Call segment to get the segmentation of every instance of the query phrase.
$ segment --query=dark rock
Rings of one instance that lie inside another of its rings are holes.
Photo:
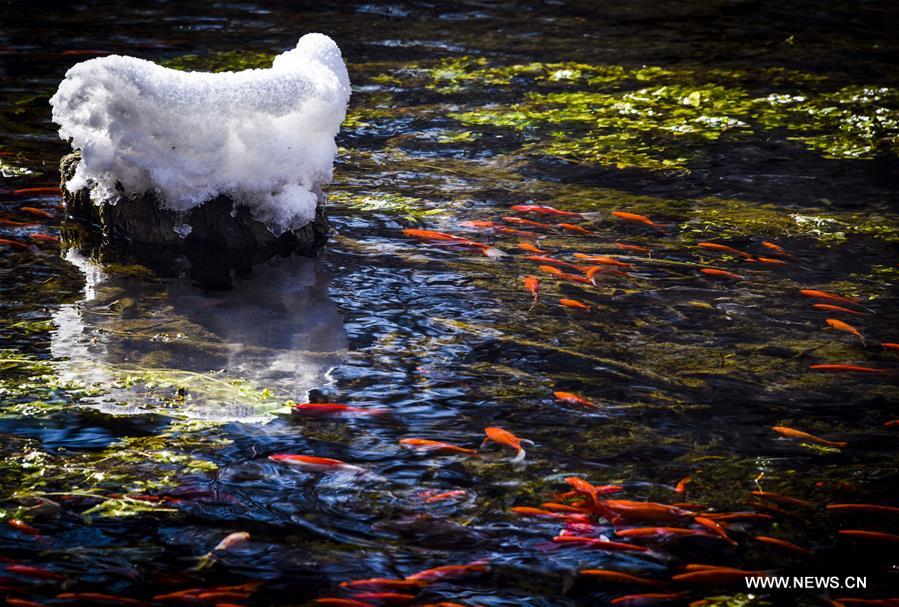
[[[123,193],[115,203],[94,204],[87,188],[74,193],[66,191],[64,185],[74,174],[80,160],[80,153],[76,152],[62,158],[60,165],[66,210],[62,233],[65,244],[96,256],[119,260],[125,258],[143,263],[164,274],[176,273],[177,262],[187,260],[192,279],[210,288],[230,288],[232,272],[247,274],[252,266],[278,255],[285,256],[293,254],[313,256],[327,240],[329,227],[325,211],[326,196],[320,187],[316,189],[318,203],[314,220],[305,226],[276,236],[263,224],[252,217],[247,207],[235,205],[228,196],[220,196],[186,212],[175,212],[161,208],[152,193],[131,197]],[[184,238],[175,230],[182,225],[190,226],[191,232]]]

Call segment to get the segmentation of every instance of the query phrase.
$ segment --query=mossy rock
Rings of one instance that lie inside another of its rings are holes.
[[[192,278],[210,288],[230,288],[231,272],[246,273],[252,266],[278,255],[315,255],[327,240],[329,226],[325,211],[326,196],[320,186],[315,189],[318,200],[315,217],[308,225],[276,236],[261,222],[253,218],[247,206],[234,206],[233,200],[226,196],[220,196],[186,212],[177,212],[161,208],[153,195],[128,196],[123,193],[115,203],[95,204],[88,189],[70,192],[63,186],[73,175],[82,157],[76,152],[61,159],[62,187],[66,209],[62,233],[66,245],[109,261],[136,260],[162,273],[172,273],[177,260],[187,258]],[[185,235],[183,226],[190,226],[189,233]]]

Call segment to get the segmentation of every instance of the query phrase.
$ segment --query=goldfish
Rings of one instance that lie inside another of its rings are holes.
[[[837,319],[828,318],[826,320],[826,324],[833,329],[846,332],[858,337],[864,347],[866,346],[864,337],[862,335],[857,329],[847,323],[844,322]]]
[[[750,571],[724,567],[720,568],[711,568],[692,571],[672,576],[672,581],[684,583],[721,584],[743,583],[746,577],[752,577],[767,576],[767,573],[763,571]]]
[[[776,493],[761,491],[751,491],[750,493],[756,497],[765,498],[783,503],[805,507],[811,507],[815,506],[814,502]]]
[[[434,503],[466,495],[466,490],[452,490],[450,491],[437,493],[429,492],[423,492],[421,497],[423,498],[424,503]]]
[[[511,511],[521,516],[550,518],[574,521],[583,522],[589,522],[589,518],[585,514],[577,513],[560,513],[538,508],[524,507],[514,507],[510,508]]]
[[[55,216],[46,210],[28,206],[19,207],[19,211],[44,218],[53,219]]]
[[[533,442],[525,439],[521,439],[512,433],[504,429],[497,427],[488,427],[484,429],[486,437],[482,443],[482,449],[488,442],[493,442],[516,450],[516,455],[511,462],[519,462],[525,459],[526,453],[522,446],[522,442],[527,442],[533,445]]]
[[[406,579],[378,578],[365,579],[346,581],[340,583],[341,587],[353,589],[372,590],[392,589],[393,590],[414,590],[422,588],[426,585],[425,581]]]
[[[724,278],[734,280],[741,280],[745,279],[741,275],[727,271],[719,269],[711,268],[702,268],[700,271],[705,274],[711,276],[718,278]]]
[[[793,438],[797,438],[809,441],[821,445],[839,448],[844,448],[848,446],[848,443],[844,442],[840,442],[830,441],[792,428],[780,426],[774,426],[772,429],[782,435]]]
[[[645,502],[625,500],[606,500],[601,503],[622,518],[633,520],[664,521],[674,521],[689,516],[695,516],[694,512],[668,505],[652,502]]]
[[[40,535],[40,531],[34,527],[30,525],[19,519],[9,519],[7,522],[8,525],[18,531],[31,535]]]
[[[372,415],[378,415],[387,413],[388,409],[378,408],[367,408],[335,403],[302,403],[300,404],[295,404],[292,411],[296,415],[313,416],[349,414]]]
[[[614,598],[609,602],[613,605],[641,605],[649,603],[680,600],[688,595],[684,592],[677,592],[673,593],[652,593],[628,595],[621,596]]]
[[[643,585],[656,586],[660,584],[658,581],[640,577],[625,573],[610,570],[598,569],[585,569],[578,572],[581,575],[585,575],[599,578],[605,581]]]
[[[525,242],[521,242],[516,246],[520,249],[529,252],[537,254],[546,254],[547,251],[540,248],[531,243]]]
[[[575,394],[569,392],[559,391],[555,391],[554,394],[555,398],[561,402],[593,408],[599,408],[597,405],[589,400]]]
[[[491,230],[507,234],[519,236],[525,238],[535,239],[540,238],[540,235],[534,232],[519,230],[507,227],[492,221],[466,221],[459,224],[465,227],[470,227],[478,229]]]
[[[754,256],[746,259],[745,261],[749,263],[761,263],[775,265],[787,265],[787,261],[780,259],[764,257],[758,256]]]
[[[556,225],[558,227],[571,232],[583,235],[592,235],[594,233],[580,226],[574,224],[566,223],[560,223]]]
[[[899,419],[893,419],[895,420],[891,420],[884,423],[884,427],[890,428],[899,426]]]
[[[767,545],[778,547],[794,552],[806,555],[812,554],[812,551],[806,548],[801,547],[788,541],[782,539],[765,536],[755,536],[756,540]]]
[[[625,277],[630,275],[626,272],[610,268],[603,266],[588,267],[585,273],[587,278],[591,280],[595,280],[595,276],[598,274],[610,275],[625,276]]]
[[[306,470],[316,472],[326,472],[347,471],[360,472],[365,471],[361,468],[336,459],[313,456],[292,454],[276,454],[269,456],[269,459],[276,462],[280,462]]]
[[[768,241],[762,241],[762,246],[784,257],[796,260],[795,256],[790,253],[783,248],[776,244]]]
[[[848,372],[876,374],[891,376],[895,374],[895,370],[891,369],[865,367],[861,366],[845,364],[814,364],[809,367],[810,369],[822,372],[838,373],[841,372]]]
[[[650,254],[652,250],[647,247],[637,245],[618,242],[614,242],[613,245],[622,250],[645,254]]]
[[[899,507],[888,506],[875,504],[847,503],[838,503],[836,504],[827,504],[826,510],[832,512],[851,512],[881,514],[899,514]]]
[[[846,304],[851,305],[860,306],[860,304],[857,300],[818,290],[808,289],[802,289],[799,293],[808,298],[824,299]]]
[[[549,206],[541,205],[515,205],[510,208],[517,212],[523,212],[563,217],[576,217],[589,220],[599,219],[603,213],[597,212],[589,212],[585,213],[577,212],[563,211]]]
[[[674,490],[677,494],[682,494],[686,492],[686,485],[694,480],[692,476],[687,476],[680,480],[677,484]]]
[[[814,309],[824,311],[845,313],[847,314],[863,316],[867,314],[866,312],[857,311],[846,308],[845,307],[828,304],[822,304],[818,303],[811,306]]]
[[[579,253],[573,253],[575,258],[584,260],[594,264],[606,265],[627,268],[633,268],[633,264],[625,263],[608,256],[590,255]]]
[[[230,534],[220,541],[212,550],[215,551],[226,551],[238,545],[248,542],[250,539],[250,534],[246,532],[236,532]]]
[[[899,352],[899,343],[884,342],[880,344],[882,348],[896,352]]]
[[[51,571],[41,567],[17,564],[10,564],[5,567],[6,572],[28,577],[43,579],[62,580],[66,579],[65,575]]]
[[[551,511],[555,511],[579,514],[585,514],[590,512],[589,509],[572,506],[567,504],[563,504],[552,502],[546,502],[541,504],[541,508]]]
[[[661,538],[673,536],[698,536],[696,535],[709,536],[706,532],[700,530],[672,527],[639,527],[637,528],[623,529],[616,531],[616,535],[623,537],[661,537]]]
[[[217,590],[201,593],[195,596],[197,600],[211,602],[217,602],[225,600],[241,600],[249,597],[249,593],[239,592],[219,591]]]
[[[895,543],[899,543],[899,535],[888,533],[875,531],[851,529],[837,530],[838,535],[860,539],[871,540],[876,542]]]
[[[410,447],[418,450],[440,455],[458,454],[477,455],[477,450],[466,448],[448,443],[444,442],[419,438],[404,438],[399,441],[402,445]]]
[[[559,543],[568,543],[577,544],[610,551],[648,552],[650,550],[644,546],[612,541],[589,537],[585,537],[570,535],[560,535],[553,538],[552,542]]]
[[[562,260],[559,260],[550,256],[530,255],[525,257],[527,260],[539,263],[559,266],[574,269],[580,271],[584,271],[586,267]]]
[[[512,216],[504,216],[502,219],[507,222],[512,223],[517,225],[521,225],[545,229],[549,229],[553,227],[552,225],[544,223],[521,218],[516,217]]]
[[[624,221],[641,224],[649,227],[657,231],[664,231],[664,227],[655,223],[647,217],[645,216],[627,212],[615,211],[610,214],[615,217]]]
[[[12,607],[45,607],[44,603],[23,599],[13,597],[9,597],[5,599],[6,604]]]
[[[532,275],[524,276],[523,282],[525,289],[532,295],[533,299],[533,304],[537,302],[540,289],[540,282],[538,277]]]
[[[15,240],[4,238],[0,238],[0,245],[5,245],[21,250],[27,250],[31,248],[31,246],[25,243]]]
[[[455,577],[472,573],[486,572],[488,569],[488,565],[486,561],[476,561],[471,563],[458,565],[446,565],[424,570],[405,577],[408,580],[414,580],[428,582],[432,582],[450,577]]]
[[[589,306],[577,300],[564,298],[560,298],[559,303],[564,307],[572,308],[587,311],[591,310]]]
[[[59,243],[59,238],[55,236],[47,234],[41,233],[33,233],[28,236],[33,240],[52,243]]]
[[[397,604],[404,604],[416,600],[416,595],[406,593],[384,592],[365,592],[361,593],[357,593],[355,597],[364,601],[374,601],[378,603]]]
[[[58,187],[36,187],[34,188],[27,188],[14,190],[12,194],[17,196],[26,195],[61,195],[63,191]]]
[[[541,265],[537,268],[546,273],[550,274],[559,278],[588,285],[595,286],[595,283],[591,279],[565,272],[554,266],[545,265]]]
[[[485,244],[460,237],[436,231],[419,229],[404,229],[402,234],[421,239],[443,241],[478,249],[486,256],[490,258],[498,258],[506,255],[503,251]]]
[[[695,522],[710,530],[733,546],[737,544],[726,532],[722,525],[716,521],[703,516],[697,516],[693,518]]]
[[[13,227],[35,227],[41,224],[30,222],[23,222],[2,218],[0,218],[0,225],[8,226]]]
[[[754,257],[749,253],[726,245],[709,242],[700,242],[695,246],[708,250],[727,253],[747,259]]]

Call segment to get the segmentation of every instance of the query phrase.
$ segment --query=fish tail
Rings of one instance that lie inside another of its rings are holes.
[[[524,460],[526,456],[526,451],[522,448],[520,448],[517,453],[517,454],[511,461],[511,462],[516,463],[520,462]]]
[[[585,212],[580,214],[581,217],[589,221],[596,221],[600,220],[604,218],[605,214],[604,212]]]
[[[482,249],[483,255],[489,258],[494,259],[500,258],[506,256],[507,254],[501,250],[497,248],[491,247],[487,247]]]

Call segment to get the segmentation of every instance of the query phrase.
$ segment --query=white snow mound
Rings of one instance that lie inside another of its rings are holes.
[[[276,57],[271,68],[222,73],[182,72],[132,57],[113,55],[81,62],[70,68],[51,101],[53,121],[60,126],[59,135],[83,154],[74,177],[65,186],[73,192],[90,186],[93,202],[114,202],[118,199],[117,184],[129,195],[153,192],[163,208],[184,212],[223,194],[249,207],[254,217],[267,225],[275,235],[303,226],[313,220],[316,203],[314,188],[330,181],[337,149],[334,139],[345,116],[350,93],[349,77],[338,46],[330,37],[315,33],[302,36],[296,47]]]

